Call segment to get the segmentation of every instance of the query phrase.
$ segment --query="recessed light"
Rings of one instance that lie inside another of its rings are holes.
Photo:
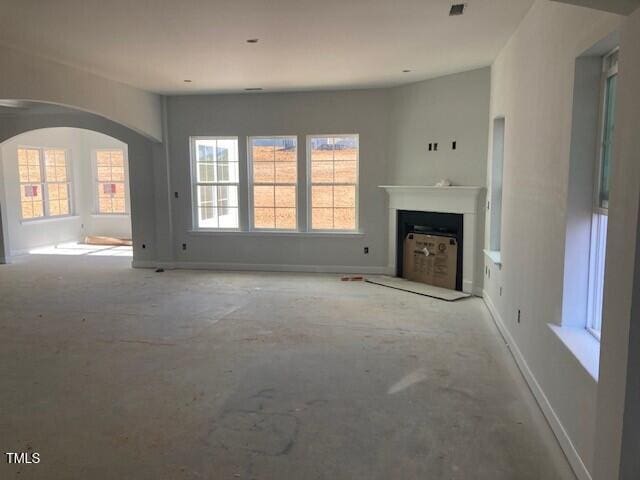
[[[256,87],[252,87],[250,88],[246,88],[243,90],[248,91],[262,91],[263,89],[264,88]]]
[[[452,16],[458,16],[463,15],[464,12],[466,7],[466,4],[462,3],[460,4],[456,4],[452,5],[450,11],[449,15]]]
[[[249,43],[254,43],[252,44],[258,43],[259,39],[257,38],[250,38],[252,39],[247,39],[246,42]]]
[[[188,79],[183,80],[184,83],[192,83],[192,80]]]
[[[402,73],[409,73],[412,71],[408,69],[404,69],[403,71],[402,69]]]

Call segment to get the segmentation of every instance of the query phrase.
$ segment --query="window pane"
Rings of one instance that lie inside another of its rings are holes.
[[[334,208],[334,228],[342,230],[354,230],[356,225],[355,220],[355,208]]]
[[[297,162],[297,149],[296,140],[292,138],[282,138],[276,140],[275,151],[275,162]]]
[[[29,167],[28,165],[29,182],[35,182],[39,183],[42,182],[41,174],[39,166],[34,166],[30,165]]]
[[[275,171],[276,177],[275,181],[278,183],[297,183],[297,164],[294,162],[277,162],[275,165]]]
[[[295,229],[297,224],[296,215],[297,153],[297,142],[295,138],[284,137],[262,138],[255,137],[250,139],[251,159],[253,173],[252,177],[253,187],[253,228],[282,229]]]
[[[275,176],[274,172],[275,170],[273,162],[255,162],[253,165],[253,179],[254,183],[273,183],[275,180]]]
[[[287,207],[296,208],[296,187],[292,186],[275,186],[275,207]]]
[[[217,207],[238,207],[238,190],[237,186],[216,186],[217,198]]]
[[[227,207],[225,208],[218,208],[218,218],[219,228],[238,228],[239,224],[238,215],[238,207]]]
[[[215,163],[210,163],[202,162],[198,164],[198,171],[197,182],[215,182]]]
[[[312,218],[312,229],[331,230],[354,230],[357,223],[356,219],[358,171],[358,135],[344,135],[333,137],[310,137],[311,198]]]
[[[297,225],[296,212],[296,208],[276,208],[275,213],[276,228],[287,229],[296,229]]]
[[[199,214],[198,223],[199,227],[206,228],[218,228],[218,218],[217,209],[213,207],[200,207],[198,210]]]
[[[333,162],[312,162],[311,168],[312,172],[312,183],[333,183]]]
[[[346,207],[355,208],[355,200],[356,190],[355,186],[334,186],[334,207]]]
[[[333,146],[333,138],[327,137],[313,137],[311,140],[311,162],[320,161],[333,161],[334,157]]]
[[[315,207],[333,207],[333,186],[312,186],[312,205]]]
[[[19,181],[22,182],[29,182],[29,167],[25,165],[19,165]]]
[[[333,208],[312,208],[312,229],[333,229]]]
[[[274,207],[274,186],[254,186],[254,207]]]
[[[200,208],[205,206],[210,207],[215,207],[214,200],[214,192],[215,186],[199,186],[197,190],[198,190],[198,198],[197,203]]]
[[[356,137],[335,137],[334,149],[335,151],[334,156],[335,160],[344,160],[355,161],[357,160],[358,142]]]
[[[607,78],[605,98],[605,114],[603,135],[602,156],[600,178],[600,193],[599,204],[601,208],[608,208],[610,184],[610,172],[611,160],[613,152],[613,146],[615,123],[615,108],[617,84],[617,75]]]
[[[252,139],[252,160],[255,162],[273,162],[275,158],[275,146],[270,139]]]
[[[334,166],[335,172],[335,183],[357,183],[357,162],[353,161],[336,161]]]
[[[255,228],[275,228],[275,208],[254,208],[254,220]]]

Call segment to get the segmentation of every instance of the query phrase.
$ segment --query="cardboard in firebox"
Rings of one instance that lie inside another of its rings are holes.
[[[455,290],[456,286],[457,260],[457,251],[458,247],[456,239],[452,237],[414,233],[409,233],[405,239],[404,246],[403,271],[403,277],[409,280]]]

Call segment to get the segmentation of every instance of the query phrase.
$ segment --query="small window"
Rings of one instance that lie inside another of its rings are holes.
[[[501,251],[501,231],[502,209],[502,194],[505,132],[505,118],[502,117],[494,119],[493,128],[492,158],[491,167],[491,192],[489,210],[490,208],[490,251]]]
[[[66,151],[62,149],[18,148],[18,165],[20,185],[21,219],[26,220],[48,217],[57,217],[71,215],[71,184],[69,166]]]
[[[252,210],[252,229],[297,230],[297,137],[254,137],[249,139],[249,180]]]
[[[310,180],[311,229],[319,231],[353,231],[358,229],[358,180],[359,158],[359,139],[357,135],[338,135],[334,136],[308,136],[308,168]]]
[[[97,202],[97,213],[107,215],[120,215],[127,214],[127,204],[126,200],[127,190],[126,186],[127,182],[126,176],[127,168],[123,149],[110,149],[108,150],[98,150],[95,154],[95,171],[96,179],[95,183]]]
[[[613,155],[617,83],[618,73],[618,51],[616,50],[605,57],[603,62],[602,113],[600,140],[600,152],[596,179],[594,209],[592,228],[591,254],[589,282],[588,319],[588,329],[599,339],[602,323],[602,309],[604,282],[609,200],[611,163]]]
[[[191,139],[192,172],[194,220],[194,228],[205,229],[239,229],[238,194],[239,180],[238,141],[237,137],[196,137]]]

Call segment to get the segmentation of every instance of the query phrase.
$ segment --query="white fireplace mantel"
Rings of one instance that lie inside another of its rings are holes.
[[[463,265],[462,269],[463,279],[463,292],[481,295],[482,283],[482,259],[483,229],[485,188],[478,186],[452,186],[446,187],[424,186],[406,186],[384,185],[379,187],[386,190],[389,196],[389,240],[388,273],[392,275],[396,275],[397,211],[402,210],[463,214]]]

